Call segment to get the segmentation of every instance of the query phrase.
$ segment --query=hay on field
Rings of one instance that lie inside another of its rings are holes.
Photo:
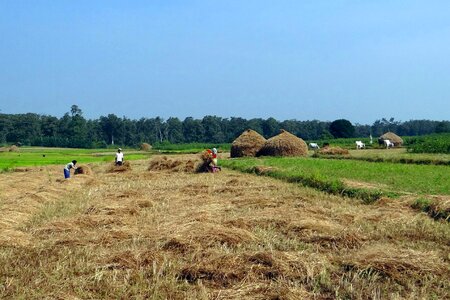
[[[328,155],[348,155],[349,153],[349,151],[338,146],[334,147],[327,147],[323,148],[318,151],[319,154]]]
[[[112,173],[115,172],[119,173],[120,172],[124,172],[129,171],[132,169],[129,161],[124,161],[122,165],[117,165],[114,163],[109,167],[108,172]]]
[[[263,146],[257,154],[257,156],[306,156],[308,153],[308,149],[307,145],[304,140],[282,129],[280,134],[267,140]]]
[[[170,159],[168,157],[164,156],[157,156],[151,160],[150,164],[148,168],[149,171],[163,171],[165,170],[175,172],[185,172],[189,173],[194,171],[195,167],[195,163],[191,160],[183,161],[182,160]]]
[[[79,174],[87,175],[91,175],[93,173],[90,167],[86,165],[82,165],[78,167],[77,167],[74,172],[75,175],[81,175]]]
[[[266,141],[266,139],[254,130],[248,129],[241,134],[238,138],[234,140],[231,147],[230,156],[231,158],[238,157],[246,157],[250,156],[251,157],[255,156],[258,152],[263,146]]]
[[[206,150],[200,153],[200,162],[197,166],[195,170],[198,173],[212,172],[211,166],[213,159],[212,154]]]
[[[13,146],[10,146],[8,151],[11,152],[18,152],[19,150],[19,148],[15,145],[11,145]]]
[[[379,137],[379,141],[389,140],[393,143],[395,147],[401,146],[403,143],[403,139],[394,133],[392,132],[388,132]]]
[[[410,249],[400,249],[390,245],[379,245],[370,245],[360,250],[346,256],[341,263],[345,269],[361,271],[376,271],[394,280],[405,281],[409,280],[411,276],[422,276],[427,274],[442,275],[447,272],[443,259],[433,251],[423,252]]]
[[[142,143],[140,146],[140,150],[143,151],[149,151],[153,148],[152,147],[150,144],[146,143]]]

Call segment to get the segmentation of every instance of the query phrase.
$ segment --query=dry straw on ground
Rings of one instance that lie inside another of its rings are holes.
[[[241,134],[237,139],[233,141],[231,148],[230,155],[231,158],[240,157],[251,157],[256,156],[257,153],[262,147],[266,141],[264,137],[255,131],[250,129],[248,129]]]
[[[19,147],[18,147],[14,145],[13,145],[9,147],[9,152],[18,152],[19,151]]]
[[[257,155],[260,156],[306,156],[308,152],[308,148],[304,140],[282,129],[280,134],[267,140]]]
[[[153,148],[152,147],[150,144],[146,143],[142,143],[140,146],[140,150],[143,151],[149,151]]]
[[[48,179],[63,177],[59,166],[48,166],[38,174],[20,173],[0,173],[0,278],[4,279],[0,286],[0,298],[14,299],[210,299],[448,299],[450,269],[449,222],[434,220],[427,215],[410,208],[408,203],[399,203],[398,199],[367,205],[351,199],[325,194],[271,178],[226,170],[213,175],[169,171],[199,158],[192,155],[158,157],[164,163],[154,163],[156,167],[170,172],[146,172],[148,161],[133,161],[133,169],[119,176],[105,172],[108,166],[96,168],[93,176],[78,176],[72,180],[63,180],[64,184]]]
[[[402,145],[403,143],[403,139],[394,133],[392,132],[388,132],[380,136],[380,140],[389,140],[397,147]]]
[[[131,165],[129,161],[124,161],[122,165],[116,165],[115,163],[111,164],[107,171],[111,173],[117,172],[116,173],[131,171]]]
[[[338,146],[334,147],[325,147],[319,150],[318,152],[319,154],[328,155],[348,155],[349,153],[349,151]]]
[[[187,161],[175,159],[170,159],[166,156],[155,156],[150,162],[150,164],[148,168],[149,171],[161,171],[165,170],[175,172],[185,172],[189,173],[194,172],[195,168],[195,162],[191,160],[187,160]]]
[[[92,175],[92,170],[89,166],[85,165],[80,165],[82,166],[77,167],[74,172],[75,175],[81,175],[79,174],[88,175]]]

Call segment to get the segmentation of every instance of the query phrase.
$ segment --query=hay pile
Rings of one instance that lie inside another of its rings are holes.
[[[132,169],[129,161],[124,161],[122,165],[117,165],[114,163],[109,167],[108,172],[112,173],[115,172],[123,172],[130,171]]]
[[[196,170],[197,173],[205,173],[210,172],[212,171],[211,166],[213,159],[212,154],[206,150],[200,154],[200,156],[201,162],[197,165]]]
[[[349,151],[338,146],[334,147],[327,147],[323,148],[318,151],[319,154],[328,155],[348,155],[349,153]]]
[[[174,172],[185,172],[190,173],[194,172],[195,167],[195,163],[191,160],[184,161],[180,160],[169,159],[169,158],[165,156],[159,157],[161,156],[156,156],[158,157],[153,158],[148,168],[149,171],[161,171],[166,170]]]
[[[91,175],[92,173],[92,171],[90,167],[86,165],[82,165],[78,167],[77,167],[74,172],[75,175],[81,175],[79,174],[87,175]]]
[[[306,156],[308,153],[308,149],[307,145],[304,140],[284,130],[281,130],[281,133],[267,140],[261,149],[257,154],[257,156]]]
[[[150,144],[146,143],[142,143],[140,146],[140,150],[143,151],[149,151],[153,148],[152,147]]]
[[[374,271],[400,282],[406,281],[411,277],[419,277],[428,274],[441,275],[445,273],[445,264],[442,259],[436,252],[421,252],[416,250],[395,248],[394,246],[385,244],[368,246],[353,253],[348,255],[343,259],[342,263],[345,268],[356,270],[360,272],[367,272]]]
[[[401,146],[403,143],[403,139],[394,133],[390,132],[388,132],[380,136],[379,140],[383,141],[385,140],[389,140],[393,143],[395,147]]]
[[[233,141],[231,148],[230,156],[231,158],[238,157],[246,157],[250,156],[251,157],[255,156],[258,152],[263,146],[266,141],[266,139],[254,130],[248,129],[241,134],[237,139]]]

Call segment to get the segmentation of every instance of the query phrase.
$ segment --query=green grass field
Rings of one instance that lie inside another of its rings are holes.
[[[310,151],[309,155],[321,158],[336,159],[346,159],[361,160],[373,162],[387,162],[394,163],[417,164],[440,165],[450,165],[450,154],[439,154],[417,153],[410,153],[404,148],[396,148],[394,149],[373,149],[353,150],[349,150],[349,155],[337,155],[333,156],[327,155],[316,154],[312,151]]]
[[[0,152],[0,171],[4,171],[9,169],[13,169],[17,167],[38,166],[58,164],[63,165],[75,159],[79,164],[114,161],[115,152],[110,149],[84,149],[62,148],[27,147],[21,147],[18,152]],[[150,153],[146,152],[137,151],[133,149],[124,149],[125,157],[126,160],[130,160],[143,159],[149,157]]]
[[[253,158],[222,160],[221,165],[243,171],[249,171],[256,166],[272,167],[271,175],[275,177],[280,177],[286,179],[293,179],[298,177],[305,178],[313,178],[323,182],[352,181],[358,184],[363,188],[370,185],[370,188],[374,188],[385,192],[396,193],[433,194],[450,195],[450,168],[447,166],[423,165],[415,165],[380,162],[375,163],[371,162],[351,160],[335,160],[315,158],[281,158],[268,157],[264,158]]]

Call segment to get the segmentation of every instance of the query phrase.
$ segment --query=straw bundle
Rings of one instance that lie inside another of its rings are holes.
[[[176,160],[168,159],[166,156],[160,157],[159,156],[152,159],[148,168],[149,171],[161,171],[166,170],[174,172],[193,172],[194,170],[195,165],[193,161],[189,160],[185,161],[180,160]]]
[[[380,140],[389,140],[393,143],[395,147],[400,146],[403,144],[403,139],[394,133],[390,132],[388,132],[380,136]]]
[[[308,148],[304,140],[282,129],[280,134],[267,140],[261,149],[257,154],[257,156],[306,156],[308,152]]]
[[[336,146],[338,147],[327,147],[323,148],[318,151],[319,154],[328,155],[348,155],[349,153],[349,151],[340,147]]]
[[[232,143],[230,155],[232,158],[237,157],[256,156],[256,154],[263,146],[266,141],[266,139],[254,130],[249,129],[245,131]]]
[[[77,167],[74,172],[75,175],[83,174],[86,175],[91,175],[92,173],[92,171],[90,167],[86,165],[82,165],[82,166]]]
[[[129,161],[124,161],[122,165],[115,165],[115,163],[112,164],[108,170],[108,172],[112,173],[113,172],[123,172],[130,171],[131,169],[131,165]]]

